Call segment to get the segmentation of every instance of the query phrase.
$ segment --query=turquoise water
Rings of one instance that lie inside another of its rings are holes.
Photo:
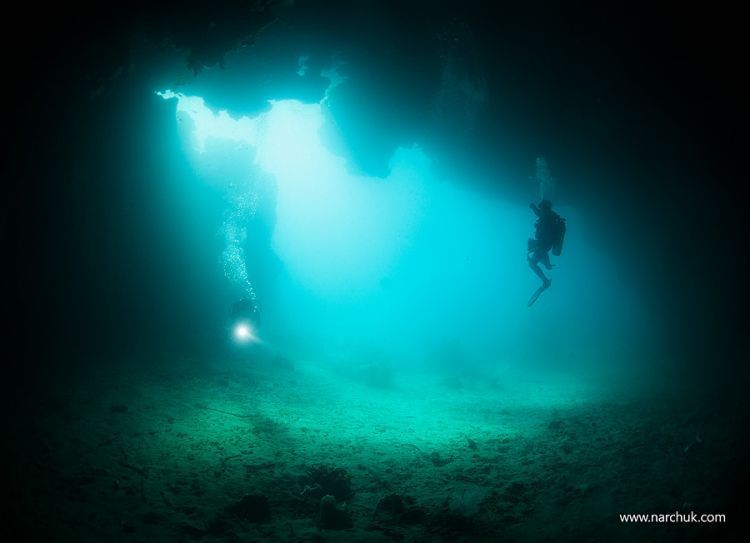
[[[663,30],[678,23],[672,12],[662,23],[618,17],[615,32],[604,26],[600,11],[515,6],[493,19],[476,6],[367,3],[299,2],[225,4],[178,12],[153,3],[117,25],[122,9],[93,25],[83,15],[26,41],[37,53],[23,63],[11,108],[10,182],[4,186],[8,249],[9,290],[17,305],[9,313],[20,348],[7,350],[11,457],[11,508],[28,540],[67,541],[289,542],[716,541],[738,526],[748,464],[744,306],[743,202],[729,188],[740,123],[724,88],[700,70],[720,44],[701,42],[692,61]],[[544,198],[568,221],[562,255],[552,257],[551,285],[530,308],[528,301],[541,283],[526,261],[536,218],[529,205]],[[631,524],[620,514],[727,513],[729,524]]]
[[[220,258],[225,279],[235,296],[255,299],[262,308],[263,322],[260,338],[263,344],[292,356],[327,364],[373,350],[388,366],[402,371],[431,364],[435,352],[460,353],[456,364],[489,371],[499,368],[596,366],[607,368],[622,361],[623,352],[641,356],[654,326],[634,289],[627,287],[612,260],[587,243],[587,233],[574,206],[556,208],[569,222],[563,256],[554,259],[553,286],[532,309],[525,302],[540,283],[524,260],[526,239],[533,236],[534,217],[526,203],[472,190],[470,180],[443,175],[438,162],[417,144],[394,151],[387,177],[370,177],[349,171],[346,155],[333,151],[321,137],[331,120],[326,101],[335,100],[335,89],[320,103],[305,104],[292,100],[270,102],[267,111],[253,116],[233,115],[219,108],[211,109],[200,96],[191,96],[188,89],[181,93],[159,92],[176,111],[174,135],[196,174],[188,183],[206,183],[225,202],[222,225],[205,223],[206,230],[216,230],[223,244]],[[247,240],[259,228],[268,236],[265,251],[255,255]],[[274,271],[256,287],[255,277],[270,266],[264,259],[274,261]]]

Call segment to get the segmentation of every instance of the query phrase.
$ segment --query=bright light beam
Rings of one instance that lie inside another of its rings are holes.
[[[233,335],[236,342],[242,344],[261,343],[254,328],[252,325],[246,322],[240,322],[234,325]]]

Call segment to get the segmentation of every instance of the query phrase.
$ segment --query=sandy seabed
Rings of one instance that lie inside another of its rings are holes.
[[[280,358],[251,361],[101,365],[99,370],[60,381],[38,404],[19,444],[28,455],[19,476],[23,488],[18,502],[28,540],[63,541],[203,542],[224,541],[337,542],[360,541],[698,541],[730,538],[731,524],[622,524],[619,513],[728,512],[735,497],[737,467],[747,453],[737,429],[747,422],[745,416],[711,397],[608,387],[542,374],[524,379],[500,375],[490,378],[437,377],[428,373],[392,373],[370,368],[336,370],[305,362],[290,364]]]

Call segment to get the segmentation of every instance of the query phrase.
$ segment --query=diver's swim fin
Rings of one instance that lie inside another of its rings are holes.
[[[536,290],[528,301],[527,306],[530,307],[535,303],[543,291],[544,291],[550,287],[551,281],[548,281],[545,283]]]

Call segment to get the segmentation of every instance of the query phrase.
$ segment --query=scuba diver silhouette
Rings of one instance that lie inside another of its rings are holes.
[[[532,270],[542,281],[542,286],[534,292],[527,305],[532,306],[541,294],[545,290],[551,285],[551,281],[539,266],[540,261],[549,271],[555,266],[550,261],[549,253],[550,249],[555,256],[560,256],[566,229],[566,221],[552,210],[552,205],[549,200],[543,199],[537,205],[531,202],[530,207],[538,218],[535,224],[535,238],[528,240],[527,259]]]

